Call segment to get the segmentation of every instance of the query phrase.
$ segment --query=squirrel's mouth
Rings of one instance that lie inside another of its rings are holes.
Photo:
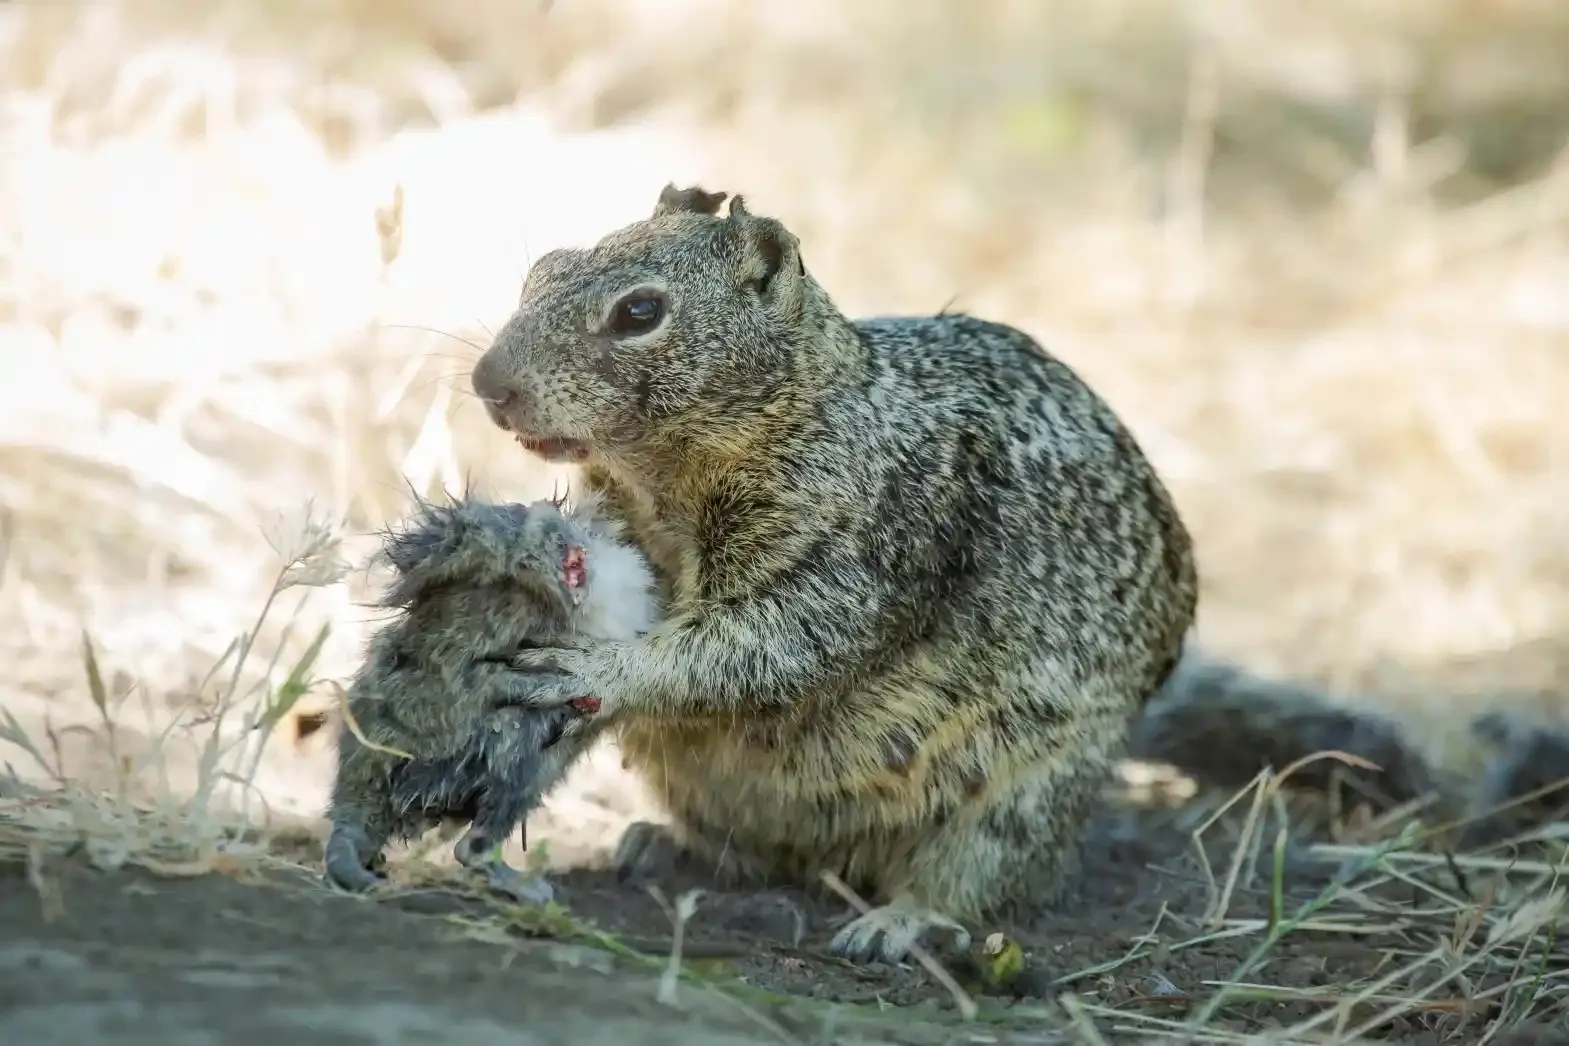
[[[582,461],[589,455],[590,447],[586,442],[552,437],[535,437],[519,433],[514,438],[527,451],[548,461],[557,462]]]

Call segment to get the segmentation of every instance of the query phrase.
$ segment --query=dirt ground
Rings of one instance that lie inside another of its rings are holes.
[[[41,874],[19,862],[0,868],[0,1041],[36,1043],[251,1042],[287,1033],[301,1046],[366,1042],[534,1043],[665,1042],[1092,1042],[1083,1025],[1091,1022],[1106,1042],[1172,1041],[1189,1019],[1204,1028],[1193,1041],[1230,1042],[1286,1029],[1340,1008],[1342,1030],[1369,1024],[1365,1038],[1319,1039],[1297,1035],[1260,1041],[1478,1042],[1499,1023],[1493,1043],[1569,1042],[1569,1021],[1559,1006],[1556,1026],[1526,1022],[1514,983],[1535,946],[1466,967],[1462,985],[1444,983],[1438,966],[1411,963],[1457,927],[1421,898],[1424,893],[1497,890],[1497,884],[1446,879],[1436,888],[1411,875],[1355,879],[1334,901],[1244,966],[1260,944],[1271,905],[1268,875],[1239,877],[1223,919],[1205,924],[1212,890],[1186,835],[1140,827],[1136,843],[1109,818],[1094,833],[1082,892],[1062,908],[979,930],[1006,933],[1026,951],[1026,971],[1006,988],[988,990],[962,955],[940,958],[979,1007],[978,1022],[960,1022],[954,995],[917,965],[856,967],[826,955],[826,944],[849,906],[798,891],[704,892],[682,932],[680,965],[687,978],[673,1004],[661,1000],[659,983],[676,945],[666,905],[700,880],[663,877],[657,897],[645,884],[619,884],[607,869],[566,870],[555,878],[564,911],[542,914],[500,907],[453,887],[400,888],[377,900],[342,897],[321,886],[312,867],[317,842],[302,832],[283,840],[284,865],[183,879],[94,871],[76,858],[47,862]],[[1287,861],[1281,910],[1288,919],[1313,900],[1337,870],[1303,852]],[[1230,841],[1212,846],[1208,859],[1223,884],[1234,847]],[[1550,942],[1541,961],[1561,979],[1569,961]],[[1215,1005],[1218,981],[1242,985],[1231,1000]],[[1373,991],[1368,985],[1404,964],[1408,975]],[[1336,1026],[1321,1018],[1319,1036]]]
[[[462,932],[438,919],[380,909],[324,893],[313,895],[286,881],[250,886],[220,876],[178,881],[78,870],[61,877],[66,913],[47,923],[14,865],[0,879],[0,917],[6,943],[0,945],[0,1039],[36,1044],[263,1043],[286,1036],[298,1044],[445,1042],[461,1046],[509,1043],[746,1043],[775,1041],[743,1013],[711,998],[683,999],[684,1014],[655,1001],[656,975],[613,971],[579,946],[541,944],[504,947],[463,939]],[[605,981],[612,975],[620,984],[586,989],[583,980]]]

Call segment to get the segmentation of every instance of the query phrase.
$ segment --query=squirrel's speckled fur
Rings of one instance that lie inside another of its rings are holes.
[[[523,875],[502,862],[498,848],[586,748],[596,730],[554,741],[577,713],[570,709],[494,708],[523,678],[506,663],[520,649],[631,639],[655,624],[658,600],[651,572],[638,552],[617,540],[614,521],[596,517],[591,500],[564,511],[559,501],[496,505],[466,497],[443,505],[421,500],[402,529],[388,533],[381,556],[397,573],[380,604],[399,613],[373,636],[366,659],[348,691],[347,706],[367,741],[414,755],[413,761],[363,745],[345,723],[339,732],[338,769],[329,807],[332,829],[323,859],[329,880],[346,889],[363,890],[383,880],[373,869],[389,839],[415,837],[443,820],[473,823],[455,850],[463,865],[488,873],[492,886],[521,900],[547,901],[553,892],[545,879]]]
[[[533,702],[546,706],[590,693],[602,699],[626,758],[670,809],[674,830],[634,824],[615,857],[622,871],[651,867],[658,855],[693,851],[739,874],[811,881],[830,870],[881,907],[844,928],[832,943],[838,954],[898,960],[922,931],[941,926],[962,940],[966,924],[1015,902],[1060,896],[1077,871],[1083,827],[1140,711],[1174,665],[1195,613],[1197,580],[1190,538],[1166,489],[1119,416],[1072,371],[1018,329],[961,314],[849,321],[807,271],[796,237],[779,221],[749,213],[738,197],[720,217],[724,194],[666,188],[651,217],[608,235],[590,250],[557,249],[534,261],[517,308],[471,376],[494,421],[540,455],[582,462],[584,480],[647,555],[668,598],[668,619],[639,641],[542,654],[525,662],[566,672],[565,680],[536,679]]]

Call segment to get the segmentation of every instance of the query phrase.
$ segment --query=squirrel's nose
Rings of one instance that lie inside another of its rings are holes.
[[[492,422],[504,429],[511,430],[508,418],[516,409],[521,398],[518,388],[508,379],[497,353],[486,352],[475,366],[471,375],[471,383],[475,394],[484,404]]]

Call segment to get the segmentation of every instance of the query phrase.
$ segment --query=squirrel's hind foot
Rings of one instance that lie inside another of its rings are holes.
[[[903,962],[916,946],[939,955],[968,951],[972,940],[970,932],[958,922],[908,898],[898,898],[891,903],[854,918],[836,933],[829,946],[830,953],[861,965],[878,961],[893,964]]]

